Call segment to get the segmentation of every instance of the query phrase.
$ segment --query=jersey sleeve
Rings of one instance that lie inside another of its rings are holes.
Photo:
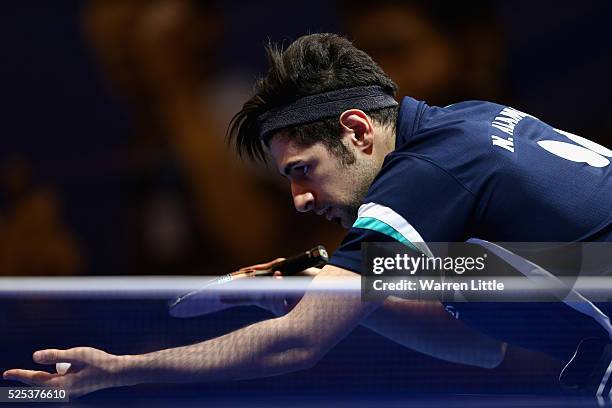
[[[358,217],[340,246],[334,253],[329,263],[339,267],[360,273],[362,268],[361,251],[361,242],[400,242],[429,256],[426,242],[444,242],[463,241],[469,237],[469,229],[475,201],[473,194],[462,185],[455,177],[440,166],[424,158],[404,153],[393,153],[386,159],[380,172],[372,184],[358,212]]]

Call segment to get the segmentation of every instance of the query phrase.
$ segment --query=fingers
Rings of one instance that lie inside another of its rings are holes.
[[[285,258],[277,258],[273,260],[266,263],[263,263],[245,267],[244,267],[239,270],[262,270],[269,269],[275,264],[281,261],[285,260]]]
[[[321,268],[317,268],[313,267],[311,268],[307,268],[297,274],[299,276],[308,276],[312,278],[313,278],[319,274],[320,271],[321,273]],[[273,271],[275,272],[271,275],[274,277],[279,279],[283,277],[283,273],[280,271]]]
[[[32,386],[54,386],[57,380],[58,375],[42,371],[27,370],[19,369],[11,369],[3,372],[3,379],[8,380],[19,381]]]
[[[314,267],[310,267],[296,274],[299,276],[314,277],[319,273],[320,273],[322,269]],[[280,278],[283,276],[281,271],[275,271],[272,276],[275,277]]]
[[[310,267],[296,274],[299,276],[314,277],[319,273],[320,273],[322,269],[314,267]],[[272,276],[275,277],[283,277],[282,272],[278,271],[275,271]]]
[[[33,355],[33,359],[36,363],[43,364],[68,363],[80,363],[84,362],[86,349],[79,347],[65,350],[53,349],[48,349],[36,351]]]

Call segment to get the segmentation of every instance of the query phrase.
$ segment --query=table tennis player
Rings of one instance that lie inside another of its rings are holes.
[[[240,155],[263,160],[267,149],[278,169],[290,182],[295,208],[301,212],[312,212],[339,223],[348,230],[345,240],[311,284],[333,276],[358,281],[361,270],[361,242],[399,242],[422,249],[420,243],[462,241],[474,236],[490,241],[612,241],[612,151],[579,136],[558,129],[512,107],[481,101],[460,102],[442,109],[408,97],[396,102],[396,85],[368,55],[337,34],[311,34],[298,39],[283,51],[276,47],[268,48],[270,70],[256,83],[255,94],[231,122],[230,135]],[[458,320],[438,302],[422,303],[391,299],[379,303],[362,301],[359,293],[320,294],[309,290],[292,310],[278,318],[262,321],[223,336],[196,344],[139,355],[114,355],[88,347],[35,351],[33,358],[37,364],[72,363],[66,374],[16,369],[5,371],[4,378],[39,386],[61,387],[75,397],[103,388],[149,382],[179,382],[229,380],[272,376],[312,367],[359,323],[408,347],[446,360],[492,368],[504,359],[504,328],[513,325],[512,319],[528,319],[531,312],[506,313],[507,320],[497,321],[495,326],[473,330],[461,320],[464,315],[477,322],[483,308],[462,311]],[[579,336],[595,336],[606,342],[609,334],[590,321],[590,317],[561,305],[556,310],[570,324],[556,328],[560,333],[576,323],[585,330]],[[578,345],[567,344],[563,357]]]

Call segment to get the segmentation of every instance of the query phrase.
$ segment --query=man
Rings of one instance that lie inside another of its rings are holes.
[[[349,229],[348,235],[329,263],[313,278],[312,287],[329,278],[359,279],[361,264],[360,243],[371,241],[397,241],[426,250],[425,241],[462,241],[472,236],[494,241],[543,241],[612,240],[612,219],[608,203],[612,202],[611,151],[579,137],[553,128],[531,116],[507,107],[483,102],[465,102],[445,108],[431,107],[408,97],[400,105],[394,100],[395,83],[363,52],[355,48],[348,40],[333,34],[313,34],[298,39],[284,51],[269,48],[270,72],[256,84],[256,93],[233,119],[230,130],[240,154],[263,159],[267,145],[279,171],[289,179],[297,211],[312,211]],[[489,367],[497,365],[503,357],[504,344],[473,331],[449,315],[439,303],[421,303],[392,298],[382,303],[363,302],[359,293],[321,293],[312,288],[291,311],[279,318],[263,321],[218,338],[193,345],[133,356],[117,356],[89,348],[37,351],[33,357],[38,364],[72,363],[67,375],[25,370],[8,370],[3,378],[64,388],[74,397],[102,388],[146,382],[171,382],[250,378],[276,375],[312,366],[356,326],[361,323],[409,347],[448,360]]]

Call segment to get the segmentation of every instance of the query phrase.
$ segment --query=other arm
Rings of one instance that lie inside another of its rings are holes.
[[[414,350],[434,357],[453,362],[478,366],[486,368],[494,368],[502,362],[505,354],[506,344],[471,329],[460,321],[451,316],[438,301],[417,301],[403,299],[391,296],[381,306],[362,321],[361,325],[366,327],[404,346]]]

